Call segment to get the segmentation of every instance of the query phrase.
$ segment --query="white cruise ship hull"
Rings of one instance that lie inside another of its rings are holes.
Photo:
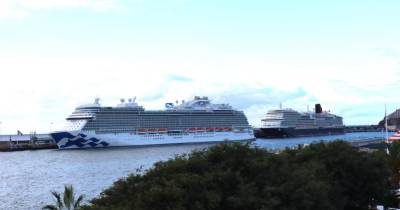
[[[177,134],[173,135],[169,134],[142,134],[120,133],[115,133],[97,134],[93,132],[75,131],[64,131],[60,132],[55,132],[50,134],[57,144],[59,149],[75,149],[94,148],[113,147],[136,146],[166,145],[177,144],[191,144],[204,143],[233,142],[251,141],[255,139],[254,136],[253,131],[239,132],[212,132],[190,133]]]

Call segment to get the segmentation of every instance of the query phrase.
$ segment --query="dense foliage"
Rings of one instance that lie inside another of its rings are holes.
[[[258,148],[253,148],[248,145],[236,144],[222,144],[186,155],[178,156],[168,161],[159,162],[151,169],[142,174],[133,175],[115,182],[113,186],[102,193],[100,197],[92,200],[90,205],[82,208],[88,210],[96,209],[105,210],[113,209],[120,210],[130,209],[177,210],[205,210],[222,209],[233,210],[237,209],[284,210],[363,210],[376,203],[391,202],[391,171],[385,153],[381,152],[368,153],[360,151],[341,141],[329,143],[317,143],[303,148],[287,149],[277,154]]]

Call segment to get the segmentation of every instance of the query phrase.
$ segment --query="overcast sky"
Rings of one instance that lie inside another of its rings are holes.
[[[95,97],[100,97],[103,105],[116,105],[120,98],[137,96],[138,103],[149,109],[162,109],[165,102],[192,98],[196,95],[209,96],[216,103],[229,103],[236,108],[244,110],[252,125],[259,126],[260,120],[270,108],[278,108],[280,102],[284,106],[304,111],[318,102],[322,104],[323,108],[344,117],[345,124],[375,124],[384,117],[384,104],[387,103],[389,113],[400,107],[400,11],[400,0],[382,0],[290,1],[248,0],[244,1],[226,0],[129,0],[0,0],[0,133],[15,133],[17,129],[26,133],[35,130],[39,132],[62,129],[65,118],[80,104],[92,102]]]

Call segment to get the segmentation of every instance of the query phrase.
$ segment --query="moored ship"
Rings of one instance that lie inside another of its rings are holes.
[[[292,109],[282,109],[271,110],[267,112],[266,117],[262,121],[262,126],[256,134],[256,137],[261,138],[273,138],[294,137],[305,136],[324,135],[343,134],[344,132],[343,118],[339,116],[332,114],[328,112],[324,112],[320,104],[315,104],[315,112],[299,112]]]
[[[76,108],[74,112],[67,118],[67,125],[65,131],[54,132],[50,134],[57,144],[60,149],[85,148],[107,147],[118,146],[139,146],[173,144],[200,143],[211,143],[229,141],[248,141],[254,139],[253,131],[246,117],[242,111],[234,110],[229,104],[212,104],[208,97],[200,97],[196,96],[193,100],[179,104],[167,103],[165,110],[146,110],[135,102],[135,98],[129,99],[127,103],[122,98],[120,104],[115,107],[101,106],[98,98],[93,104],[82,105]]]

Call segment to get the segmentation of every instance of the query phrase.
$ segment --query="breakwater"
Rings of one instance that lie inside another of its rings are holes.
[[[41,134],[37,135],[33,133],[34,134],[26,135],[5,135],[1,136],[0,141],[0,151],[16,151],[27,150],[48,149],[53,149],[57,148],[57,146],[53,140],[49,136],[45,134]]]
[[[350,132],[378,132],[384,130],[381,126],[377,125],[348,125],[350,126],[345,126],[345,132],[349,133]]]
[[[353,147],[371,149],[382,149],[386,148],[386,146],[385,139],[381,137],[372,137],[370,138],[354,139],[349,141],[349,142]]]

